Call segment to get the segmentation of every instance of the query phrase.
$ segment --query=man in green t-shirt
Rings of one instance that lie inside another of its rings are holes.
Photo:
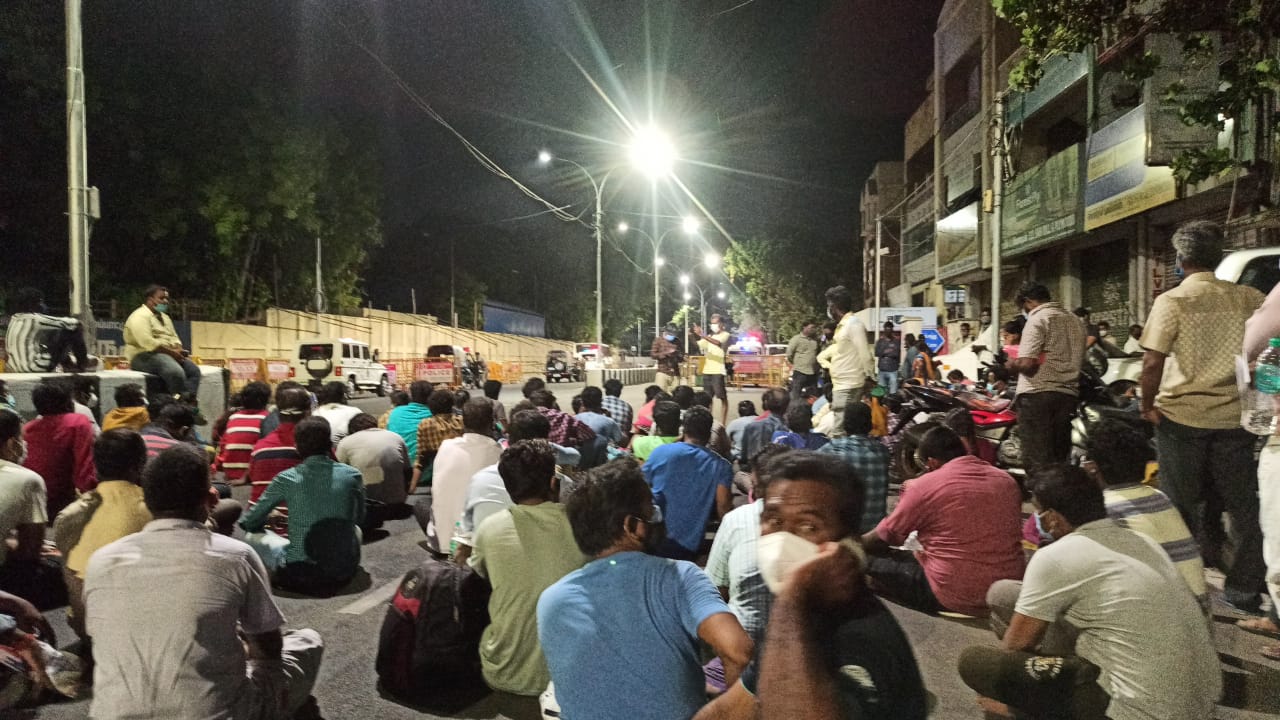
[[[551,678],[538,640],[536,606],[541,593],[568,573],[581,567],[586,559],[576,545],[563,505],[551,502],[557,450],[545,440],[521,440],[503,452],[497,468],[514,505],[485,519],[475,531],[469,565],[490,581],[493,590],[489,604],[491,623],[482,634],[480,652],[483,676],[490,688],[518,695],[537,696],[545,690]]]
[[[654,426],[652,435],[634,437],[631,443],[631,449],[636,459],[643,463],[656,448],[662,445],[673,443],[679,440],[681,420],[681,411],[679,405],[672,401],[660,401],[655,404],[653,411]]]

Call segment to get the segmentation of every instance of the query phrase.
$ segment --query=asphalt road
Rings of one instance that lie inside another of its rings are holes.
[[[424,538],[414,519],[387,522],[385,531],[365,539],[363,572],[341,595],[327,599],[310,599],[277,592],[276,598],[291,627],[311,627],[322,634],[326,647],[320,678],[314,692],[323,716],[329,720],[456,718],[530,720],[538,717],[536,700],[496,693],[460,713],[445,715],[423,712],[379,695],[374,668],[378,634],[388,601],[402,575],[427,557],[419,544]],[[995,644],[995,638],[981,621],[933,617],[891,605],[911,641],[931,696],[933,718],[981,718],[972,693],[959,680],[953,663],[963,649],[972,644]],[[1223,720],[1273,718],[1280,713],[1280,664],[1263,660],[1256,651],[1268,640],[1240,632],[1230,624],[1233,618],[1224,611],[1217,622],[1216,640],[1227,674],[1228,696],[1216,716]],[[3,716],[57,720],[88,717],[88,700],[64,702]],[[354,399],[354,404],[375,415],[387,409],[387,400],[370,396]],[[64,647],[73,637],[60,610],[48,614]],[[563,384],[551,386],[563,407],[582,386]],[[730,404],[733,409],[739,400],[749,398],[759,403],[759,389],[730,393]],[[518,388],[505,388],[500,398],[509,407],[520,399]],[[627,388],[623,397],[638,408],[642,388]],[[1220,575],[1210,577],[1220,587]]]

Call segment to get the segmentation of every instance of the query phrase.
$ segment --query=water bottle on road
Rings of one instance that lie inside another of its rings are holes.
[[[1269,342],[1269,347],[1257,357],[1253,374],[1253,386],[1246,401],[1245,414],[1245,428],[1254,434],[1263,435],[1274,435],[1277,428],[1276,401],[1280,398],[1280,338],[1272,338]]]

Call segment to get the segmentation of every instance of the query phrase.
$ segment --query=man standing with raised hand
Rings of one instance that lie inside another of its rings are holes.
[[[694,325],[694,333],[699,337],[698,346],[704,357],[702,373],[703,377],[703,388],[714,400],[719,399],[721,403],[720,423],[724,426],[727,422],[727,387],[726,382],[727,370],[725,362],[731,335],[727,332],[720,314],[713,314],[710,319],[710,334],[705,334],[700,325]]]

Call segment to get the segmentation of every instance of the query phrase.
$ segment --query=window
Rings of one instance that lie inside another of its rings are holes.
[[[360,346],[360,352],[361,358],[365,360],[369,360],[370,356],[370,352],[368,346]]]
[[[1266,256],[1252,259],[1246,266],[1242,272],[1238,282],[1239,284],[1253,287],[1268,295],[1280,280],[1280,263],[1275,256]]]
[[[352,357],[351,350],[352,352],[352,346],[344,343],[343,346],[343,358],[348,359]]]

